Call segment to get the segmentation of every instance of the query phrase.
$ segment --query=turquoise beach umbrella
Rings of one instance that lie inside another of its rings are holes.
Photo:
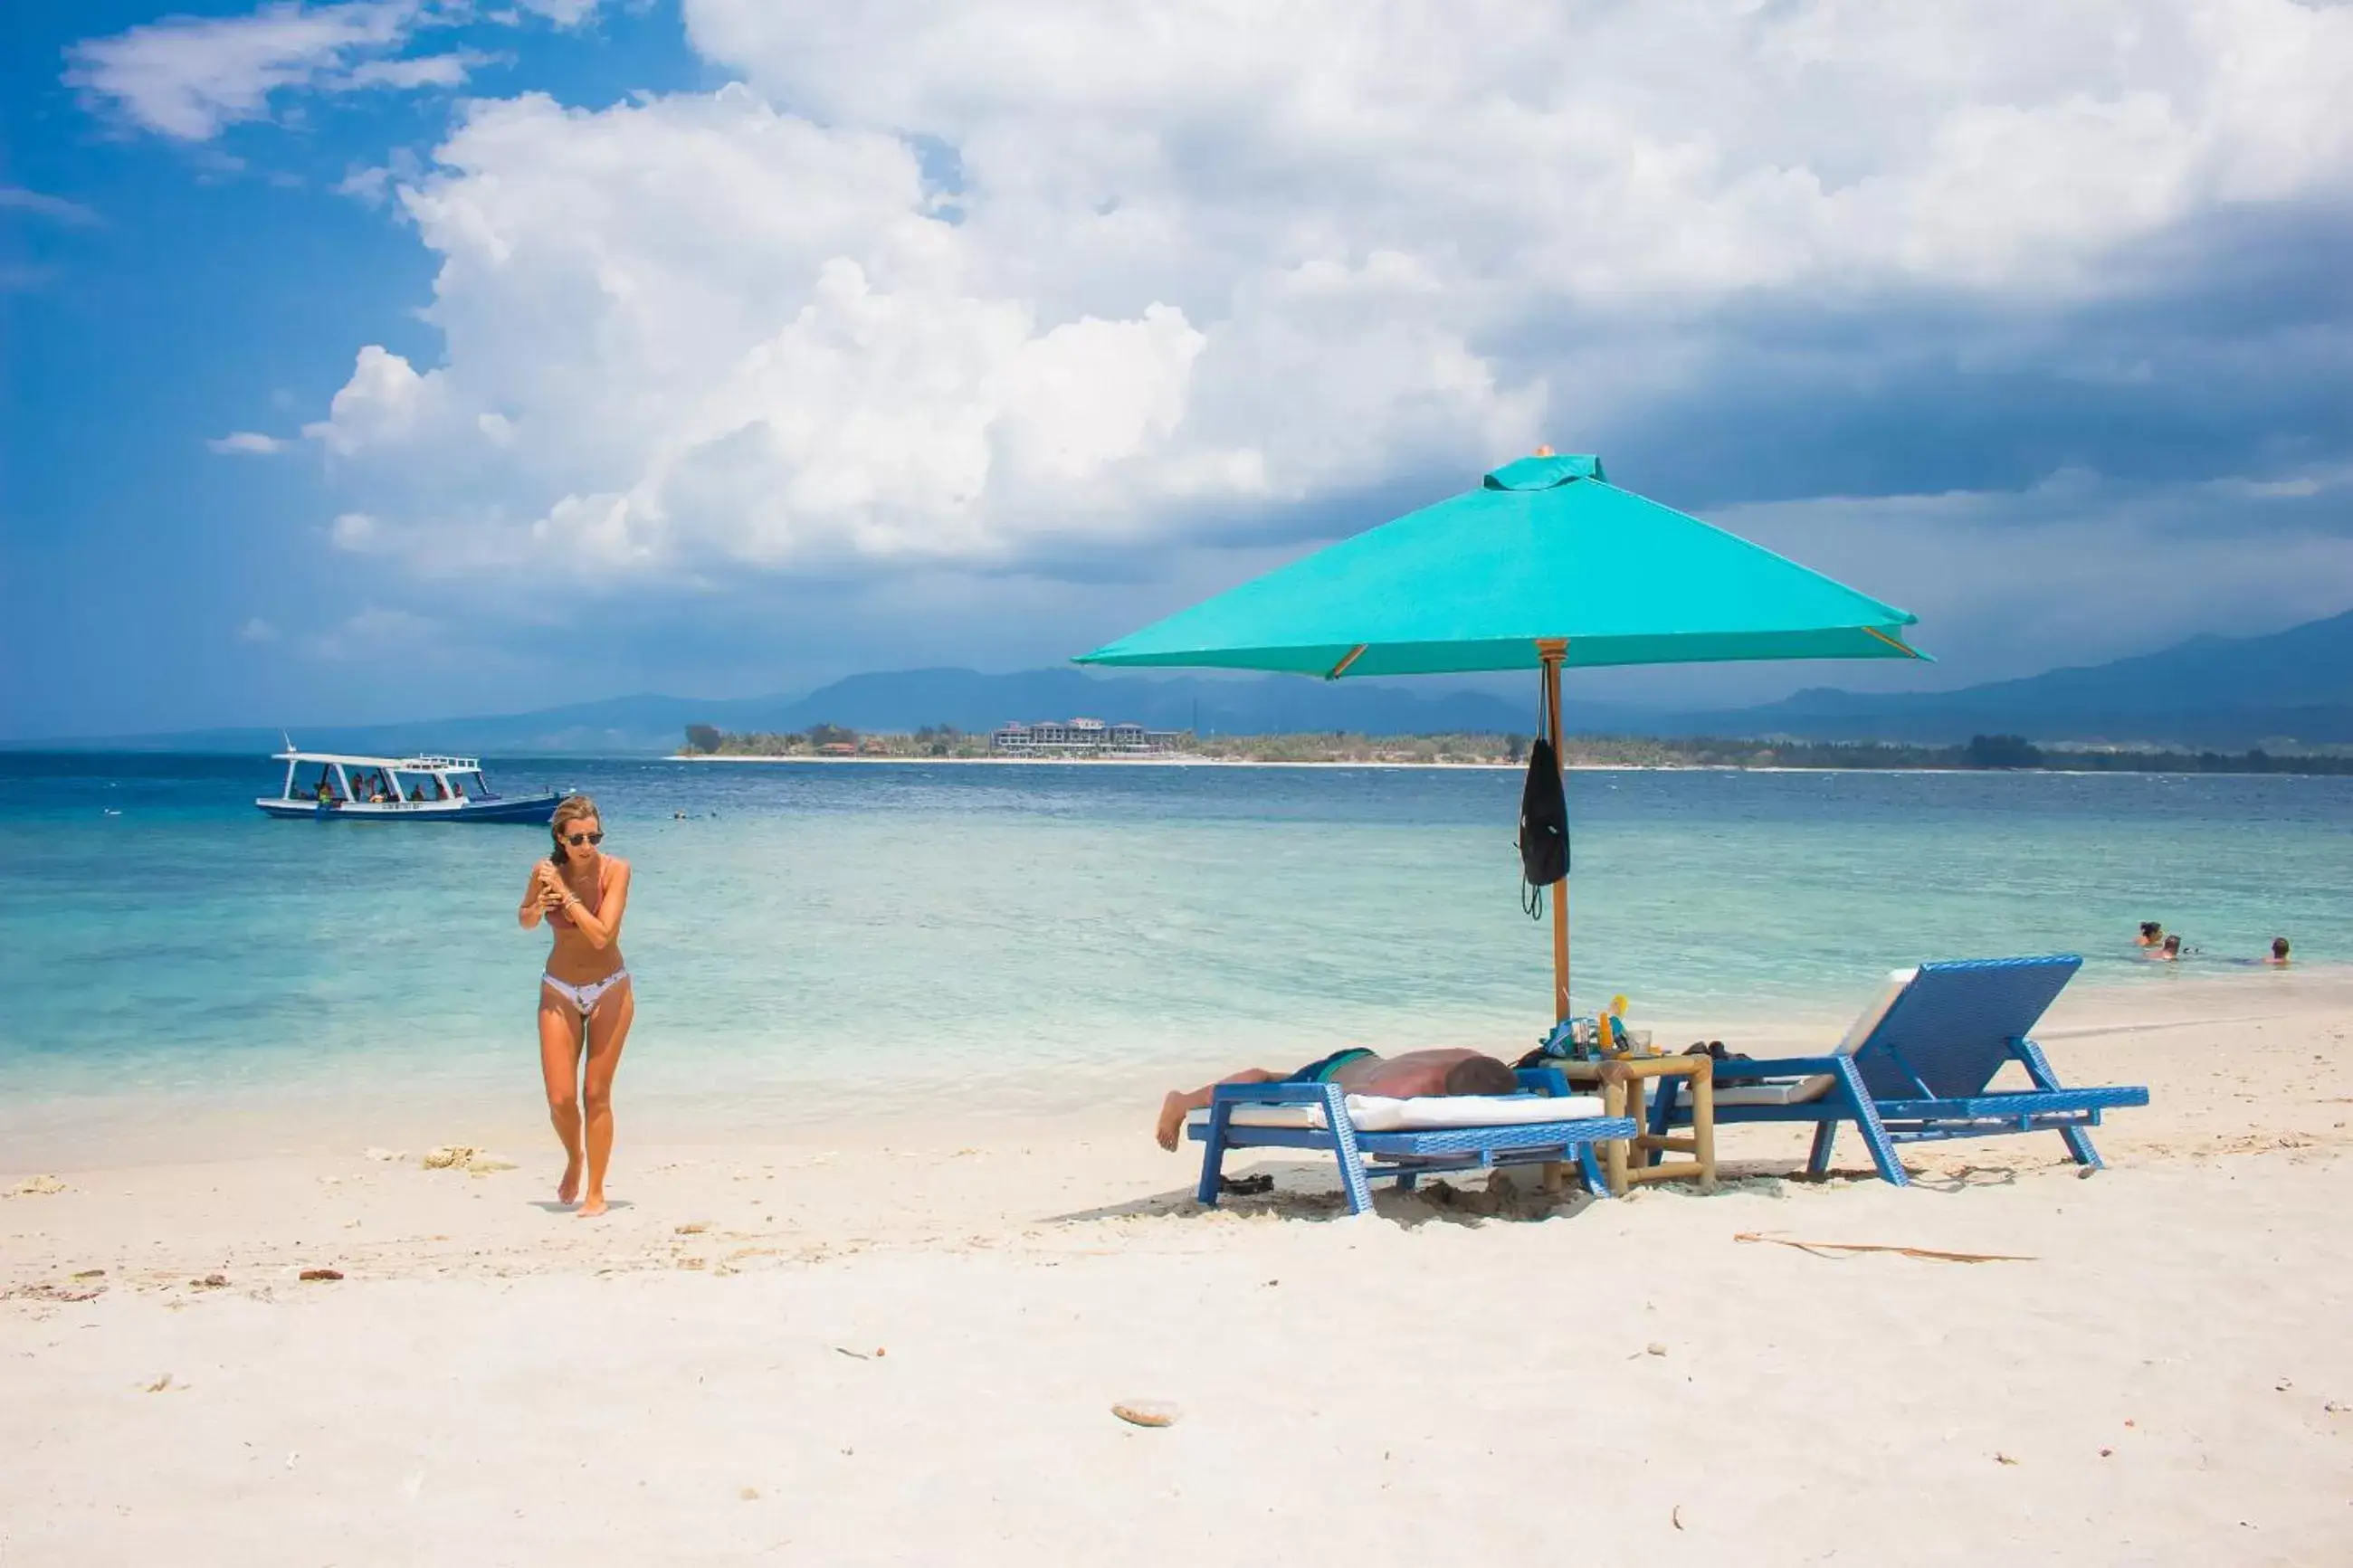
[[[1079,658],[1077,663],[1112,667],[1188,667],[1275,671],[1337,679],[1535,668],[1542,671],[1546,721],[1556,744],[1562,668],[1798,658],[1926,658],[1901,637],[1915,617],[1693,517],[1608,483],[1599,458],[1540,451],[1486,474],[1482,486],[1349,538]],[[1555,889],[1556,1016],[1567,1016],[1568,924],[1565,881]]]

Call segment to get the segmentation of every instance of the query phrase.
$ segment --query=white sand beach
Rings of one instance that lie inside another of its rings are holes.
[[[1203,1214],[1188,1201],[1197,1156],[1164,1156],[1146,1133],[1163,1072],[1086,1118],[1037,1124],[941,1116],[774,1141],[651,1146],[632,1135],[624,1068],[615,1214],[593,1224],[551,1208],[554,1165],[522,1056],[514,1100],[424,1128],[353,1118],[257,1143],[251,1116],[179,1127],[161,1164],[145,1138],[0,1152],[0,1563],[481,1563],[1425,1562],[2316,1563],[2353,1560],[2353,976],[2270,973],[2064,997],[2041,1035],[2067,1081],[2148,1083],[2154,1105],[2115,1114],[2097,1137],[2111,1169],[2082,1179],[2053,1135],[1913,1148],[1909,1191],[1877,1183],[1851,1132],[1831,1181],[1799,1183],[1803,1131],[1727,1129],[1725,1188],[1535,1205],[1383,1195],[1378,1217],[1343,1221],[1328,1165],[1272,1158],[1278,1192]],[[1987,1262],[1806,1250],[1782,1242],[1862,1243],[2005,1256]],[[1173,1426],[1131,1426],[1111,1406],[1134,1398],[1175,1403]],[[421,1136],[499,1157],[427,1170]]]

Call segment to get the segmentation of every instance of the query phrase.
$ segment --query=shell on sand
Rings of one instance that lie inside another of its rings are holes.
[[[1164,1427],[1173,1425],[1181,1415],[1180,1408],[1172,1402],[1155,1400],[1124,1400],[1114,1403],[1111,1407],[1113,1414],[1123,1420],[1136,1426],[1147,1427]]]

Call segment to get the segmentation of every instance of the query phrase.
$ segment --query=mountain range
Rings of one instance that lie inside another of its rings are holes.
[[[301,726],[293,738],[304,747],[389,754],[434,748],[499,756],[661,754],[676,748],[690,722],[736,731],[798,731],[820,722],[874,731],[903,731],[932,724],[981,732],[1009,721],[1090,716],[1222,735],[1337,731],[1377,734],[1530,731],[1535,695],[1521,702],[1477,691],[1430,689],[1429,684],[1330,683],[1279,676],[1253,679],[1107,677],[1069,668],[995,675],[949,668],[856,675],[807,693],[713,700],[641,694],[522,713],[362,726]],[[2014,733],[2031,740],[2238,750],[2259,744],[2353,744],[2353,611],[2273,634],[2242,638],[2202,636],[2151,654],[1936,693],[1862,694],[1819,687],[1760,707],[1693,711],[1630,705],[1569,703],[1563,724],[1575,732],[1956,742],[1978,733]],[[278,750],[278,730],[222,730],[9,743],[13,749],[122,749],[238,753]]]
[[[2151,654],[1942,692],[1863,696],[1827,688],[1804,689],[1775,703],[1731,711],[1675,715],[1672,733],[1790,734],[1810,739],[1951,742],[1979,733],[2016,733],[2039,742],[2098,742],[2236,750],[2287,740],[2312,746],[2353,743],[2353,611],[2273,634],[2240,638],[2203,635]]]

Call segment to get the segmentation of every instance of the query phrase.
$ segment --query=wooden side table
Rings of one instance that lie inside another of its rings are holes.
[[[1599,1087],[1608,1116],[1631,1116],[1639,1126],[1648,1126],[1645,1080],[1675,1078],[1689,1079],[1693,1124],[1688,1136],[1641,1134],[1630,1142],[1613,1140],[1603,1145],[1605,1172],[1612,1192],[1621,1195],[1634,1184],[1695,1179],[1704,1193],[1715,1189],[1715,1165],[1713,1118],[1713,1060],[1704,1055],[1628,1056],[1595,1061],[1562,1061],[1556,1064],[1570,1083]],[[1670,1154],[1688,1154],[1687,1161],[1665,1160],[1655,1166],[1632,1161],[1629,1152],[1655,1151]]]

